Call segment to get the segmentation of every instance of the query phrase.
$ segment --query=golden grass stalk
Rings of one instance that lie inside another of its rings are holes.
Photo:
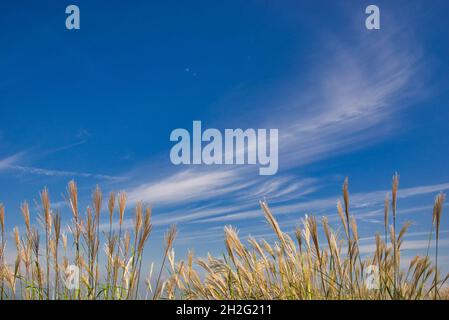
[[[40,195],[43,212],[43,217],[45,230],[46,240],[45,238],[46,244],[46,262],[45,260],[46,266],[46,293],[47,299],[50,299],[50,238],[52,225],[51,216],[51,207],[49,193],[47,188],[44,188]]]
[[[387,243],[388,227],[388,218],[389,200],[389,195],[387,192],[384,202],[384,229],[385,239],[385,243]]]
[[[397,194],[399,183],[399,176],[396,172],[393,177],[392,186],[392,205],[393,221],[392,238],[394,262],[393,268],[394,268],[393,280],[394,282],[394,295],[396,298],[397,288],[397,281],[398,265],[397,260],[398,260],[397,256],[396,233],[396,218],[397,198]]]
[[[81,227],[81,223],[79,215],[78,204],[78,192],[76,183],[72,179],[69,183],[67,188],[69,203],[72,213],[74,226],[71,229],[73,235],[75,247],[75,263],[78,268],[80,268],[80,243]],[[80,298],[80,292],[78,292],[78,298]]]
[[[58,212],[53,216],[54,238],[54,245],[53,256],[54,260],[55,282],[55,296],[54,294],[55,299],[59,299],[59,267],[58,252],[59,244],[61,236],[61,216],[59,212]]]
[[[173,245],[174,241],[176,237],[177,231],[176,225],[172,225],[168,231],[165,235],[165,247],[164,254],[161,265],[158,277],[156,283],[153,298],[153,300],[157,298],[162,290],[162,288],[160,288],[160,284],[163,268],[164,268],[166,259],[169,252]]]
[[[94,292],[98,291],[97,290],[98,284],[98,271],[97,273],[98,265],[98,254],[97,254],[100,243],[100,217],[102,206],[102,193],[100,187],[97,185],[94,192],[93,191],[92,201],[93,207],[95,211],[95,216],[96,234],[94,248],[95,246],[95,260],[94,283]]]
[[[349,282],[350,287],[349,290],[352,291],[353,289],[353,271],[354,267],[353,266],[353,242],[351,236],[350,222],[349,205],[349,195],[348,182],[348,178],[346,177],[343,184],[342,190],[343,194],[343,198],[345,207],[345,212],[344,210],[345,216],[347,229],[348,245],[349,267],[349,274],[350,284]]]
[[[0,205],[0,219],[1,235],[1,239],[0,246],[1,244],[0,251],[0,268],[1,274],[5,273],[4,272],[5,266],[4,260],[5,244],[5,210],[4,206],[1,202]],[[2,276],[1,278],[1,282],[0,291],[1,289],[0,296],[1,300],[5,299],[4,298],[4,277]]]
[[[438,291],[438,254],[439,236],[440,224],[445,196],[442,192],[436,196],[433,211],[433,216],[432,218],[435,225],[436,232],[435,237],[436,244],[435,247],[435,265],[436,271],[435,269],[434,288],[434,297],[435,301],[437,299]]]

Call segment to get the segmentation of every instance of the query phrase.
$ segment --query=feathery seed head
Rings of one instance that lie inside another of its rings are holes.
[[[345,207],[346,220],[349,221],[349,198],[348,181],[348,177],[346,177],[344,181],[343,188],[343,195]]]
[[[44,188],[40,195],[41,199],[42,206],[44,213],[45,224],[47,229],[49,229],[51,226],[51,207],[49,193],[47,188]]]
[[[1,202],[0,205],[0,224],[2,232],[3,233],[4,233],[5,227],[5,208],[3,204]]]
[[[433,220],[435,224],[437,233],[437,237],[439,237],[440,222],[443,209],[443,207],[445,199],[445,195],[444,193],[440,193],[436,196],[435,201],[435,202],[433,210]]]
[[[119,215],[119,222],[121,226],[122,224],[126,206],[127,196],[125,192],[120,192],[118,196]]]
[[[30,217],[29,206],[27,201],[24,201],[21,205],[21,210],[25,223],[26,228],[28,233],[30,232]]]
[[[79,216],[78,207],[78,195],[77,186],[76,184],[73,180],[69,182],[68,186],[67,190],[68,188],[69,201],[73,216],[76,222],[77,221],[78,221]]]
[[[397,203],[397,193],[399,185],[399,177],[398,173],[395,173],[393,177],[392,184],[392,201],[393,213],[395,214]]]
[[[95,210],[95,214],[98,222],[100,214],[102,203],[102,193],[100,187],[97,185],[93,193],[92,198],[93,206]]]
[[[115,193],[111,192],[109,195],[108,206],[109,211],[110,221],[112,221],[114,209],[115,207]]]

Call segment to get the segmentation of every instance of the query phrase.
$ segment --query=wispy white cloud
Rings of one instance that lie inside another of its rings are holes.
[[[419,50],[407,51],[408,44],[398,45],[386,40],[373,46],[368,39],[360,41],[359,46],[346,48],[334,42],[334,56],[328,57],[329,63],[324,64],[324,70],[314,69],[319,75],[318,85],[306,93],[300,91],[294,102],[289,102],[292,106],[285,119],[279,119],[283,124],[280,133],[280,151],[284,166],[297,166],[333,156],[372,144],[392,133],[396,125],[393,117],[407,105],[402,101],[410,96],[410,90],[415,85]]]
[[[72,171],[56,170],[31,167],[16,165],[10,165],[6,167],[6,168],[23,172],[29,174],[42,175],[52,177],[76,177],[89,178],[109,180],[115,180],[119,181],[125,179],[122,177],[112,176],[108,175],[80,172]]]
[[[106,180],[114,180],[118,181],[126,179],[124,177],[114,176],[109,175],[92,173],[72,171],[62,170],[47,169],[29,166],[25,166],[21,165],[26,152],[21,152],[13,155],[0,160],[0,171],[19,171],[23,173],[35,175],[41,175],[51,177],[65,177],[76,178],[74,177],[90,178]],[[76,146],[84,142],[78,142],[78,143],[60,148],[57,150],[62,150]]]
[[[41,157],[46,156],[64,151],[66,151],[81,145],[85,144],[87,141],[87,137],[84,137],[84,138],[78,141],[65,145],[50,149],[38,154],[38,157]]]
[[[33,166],[27,166],[21,164],[27,161],[28,163],[30,158],[39,158],[70,149],[83,144],[87,141],[85,140],[80,140],[80,141],[52,149],[47,150],[41,153],[35,153],[30,155],[28,151],[23,151],[0,160],[0,171],[20,171],[21,173],[51,177],[64,177],[75,178],[79,177],[84,178],[89,178],[103,180],[122,181],[126,179],[124,176],[115,176],[103,174],[84,172],[65,170],[46,169]]]
[[[257,176],[248,176],[247,172],[243,169],[212,170],[208,171],[192,169],[180,172],[154,182],[144,183],[128,190],[128,199],[131,204],[141,201],[160,208],[172,206],[177,206],[175,210],[163,210],[165,215],[158,217],[164,221],[185,221],[232,211],[244,210],[251,206],[257,205],[258,201],[265,198],[275,203],[288,201],[292,199],[298,199],[316,190],[317,186],[316,179],[285,176],[278,176],[272,177],[263,182],[259,180]],[[179,205],[188,203],[194,207],[184,207],[179,214]],[[226,204],[231,198],[233,205]],[[207,201],[207,205],[201,204],[202,201]]]
[[[429,245],[429,241],[427,240],[404,240],[404,241],[401,247],[402,251],[407,250],[419,250],[426,249]],[[359,246],[360,253],[363,254],[372,254],[376,249],[376,245],[374,244],[365,244],[367,245],[363,245]],[[449,246],[449,239],[440,239],[439,244],[440,247],[445,247]],[[435,245],[431,242],[430,246],[431,248]]]
[[[330,210],[335,213],[337,201],[341,196],[336,196],[334,197],[320,198],[307,201],[302,201],[286,205],[272,206],[272,210],[278,215],[282,215],[301,212],[305,213],[309,212],[321,212],[325,210]],[[351,194],[351,205],[353,209],[360,208],[367,208],[371,206],[382,204],[386,195],[390,192],[387,190],[382,190],[378,191],[375,191],[363,193],[357,193]],[[398,199],[403,199],[411,197],[444,191],[449,189],[449,182],[440,184],[421,186],[401,189],[398,193]],[[231,213],[198,221],[200,222],[226,222],[254,218],[262,216],[262,212],[259,210],[251,210],[237,213]],[[365,218],[372,216],[384,214],[380,211],[376,211],[375,213],[369,212],[365,215],[359,216]],[[415,210],[413,207],[411,210]]]
[[[228,170],[205,172],[194,170],[186,170],[156,182],[145,183],[129,190],[128,194],[130,203],[135,203],[138,201],[144,201],[153,204],[163,205],[164,204],[177,204],[189,201],[197,201],[209,199],[213,197],[235,191],[235,182],[240,179],[232,170]],[[247,185],[244,183],[239,187],[243,188]],[[233,187],[228,186],[233,183]]]
[[[427,241],[428,242],[429,233],[428,231],[426,232],[409,232],[404,235],[406,236],[404,236],[407,241],[411,238],[420,237],[425,238]],[[374,242],[376,237],[372,236],[371,237],[367,237],[359,238],[359,242]],[[440,230],[440,235],[447,234],[449,233],[449,230]]]
[[[18,153],[11,156],[1,159],[0,160],[0,171],[3,170],[8,169],[13,165],[18,162],[18,160],[22,157],[22,153]]]

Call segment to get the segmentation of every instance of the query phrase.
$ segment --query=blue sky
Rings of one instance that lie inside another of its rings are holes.
[[[141,199],[153,207],[155,230],[149,244],[154,247],[147,259],[157,259],[162,235],[170,224],[177,223],[180,230],[176,248],[181,257],[189,247],[200,254],[221,252],[223,225],[232,224],[240,228],[240,234],[269,237],[271,233],[258,206],[258,200],[267,199],[285,231],[291,231],[305,214],[328,215],[338,227],[336,207],[344,177],[349,176],[352,211],[358,221],[365,252],[369,252],[373,234],[382,231],[382,205],[394,171],[400,174],[399,222],[414,221],[405,245],[404,257],[425,252],[434,196],[449,189],[449,130],[447,124],[449,113],[449,30],[447,1],[374,1],[381,9],[381,30],[370,31],[365,28],[365,11],[368,1],[151,1],[74,1],[81,9],[81,30],[65,30],[65,7],[71,3],[48,1],[3,1],[0,7],[0,201],[6,205],[8,226],[21,225],[20,201],[36,199],[43,186],[49,187],[54,206],[61,209],[66,223],[71,219],[62,197],[68,180],[75,179],[79,186],[82,201],[87,207],[92,189],[99,183],[105,192],[127,190],[131,206]],[[259,176],[255,166],[174,166],[170,161],[170,132],[178,127],[190,129],[194,120],[200,120],[206,128],[279,128],[279,172],[273,176]],[[445,212],[442,220],[442,261],[449,265],[449,223]]]

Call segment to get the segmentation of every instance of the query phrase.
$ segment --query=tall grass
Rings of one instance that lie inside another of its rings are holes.
[[[153,263],[144,274],[144,250],[152,231],[152,211],[139,201],[133,211],[133,226],[124,226],[127,202],[126,192],[110,193],[103,212],[103,194],[97,185],[92,194],[92,205],[83,212],[79,209],[77,184],[73,181],[68,183],[66,198],[73,218],[67,227],[62,226],[61,213],[53,209],[47,188],[40,193],[39,214],[40,227],[33,226],[28,202],[23,202],[20,208],[24,221],[24,227],[13,231],[16,256],[15,261],[6,261],[5,207],[0,203],[1,246],[0,251],[0,299],[144,299],[313,299],[448,299],[446,284],[448,276],[440,277],[438,264],[440,227],[445,195],[436,195],[429,240],[435,229],[435,251],[433,264],[429,255],[415,257],[406,265],[401,262],[401,248],[410,223],[397,230],[397,197],[400,178],[396,173],[393,177],[392,189],[384,201],[384,230],[374,237],[375,251],[369,255],[362,255],[356,218],[351,213],[348,179],[343,182],[342,201],[337,201],[337,209],[341,225],[333,226],[326,217],[305,216],[293,233],[289,234],[282,231],[278,222],[265,201],[260,203],[261,210],[275,237],[274,242],[250,237],[244,244],[233,226],[224,227],[224,254],[220,257],[196,257],[189,251],[186,260],[176,261],[173,247],[177,233],[176,226],[170,227],[165,236],[164,247],[157,274],[153,274]],[[78,290],[69,290],[64,281],[69,264],[77,266],[81,272]],[[377,269],[375,289],[367,285],[366,274],[374,265]],[[100,225],[102,212],[108,213],[108,224]],[[44,234],[46,240],[42,244],[40,231]],[[390,203],[392,222],[389,226]]]

